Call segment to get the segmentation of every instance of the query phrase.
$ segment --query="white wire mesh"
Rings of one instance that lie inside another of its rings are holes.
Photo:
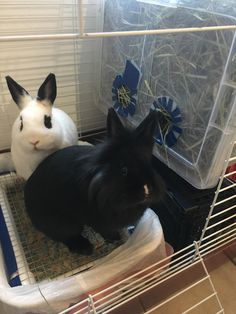
[[[156,282],[154,278],[153,273],[148,271],[148,276],[140,274],[138,280],[130,277],[114,286],[94,294],[91,294],[88,299],[81,302],[67,310],[60,312],[60,314],[69,313],[76,313],[80,314],[85,313],[112,313],[112,311],[120,307],[131,300],[160,285],[165,281],[178,275],[187,270],[192,268],[197,265],[200,265],[204,271],[204,275],[200,279],[184,288],[153,307],[144,313],[151,313],[183,294],[194,287],[198,288],[206,280],[210,287],[209,291],[209,295],[203,297],[199,302],[195,303],[190,307],[181,313],[186,313],[206,302],[211,298],[216,298],[218,306],[217,311],[223,310],[214,287],[199,251],[197,243],[195,245],[195,249],[198,255],[196,260],[188,265],[189,266],[184,265],[179,269],[171,274],[171,272],[164,280],[159,267],[159,270]],[[89,309],[89,305],[92,301],[92,308]],[[143,273],[147,272],[146,268]],[[136,283],[140,280],[140,284]],[[140,285],[142,289],[138,289]],[[150,286],[150,279],[152,283]]]
[[[174,295],[146,312],[151,313],[156,309],[169,302],[174,298],[204,281],[209,281],[212,290],[210,294],[206,296],[201,300],[181,313],[187,313],[196,308],[207,301],[212,298],[216,298],[219,307],[216,313],[223,313],[224,311],[221,305],[204,263],[203,257],[213,251],[235,241],[236,235],[236,216],[235,212],[236,204],[235,194],[223,200],[217,200],[221,193],[231,189],[235,189],[236,184],[230,178],[236,171],[233,171],[222,175],[217,189],[216,194],[199,241],[175,253],[171,256],[107,288],[95,293],[91,293],[88,298],[59,313],[61,314],[70,313],[108,313],[153,288],[200,263],[205,271],[205,276],[197,282],[178,292]],[[147,31],[140,33],[125,34],[125,32],[112,34],[83,32],[84,25],[80,18],[80,33],[67,34],[53,33],[48,36],[44,34],[27,35],[10,37],[6,36],[0,36],[0,42],[13,42],[16,48],[16,41],[24,39],[25,41],[52,40],[75,39],[80,37],[84,39],[96,37],[151,34],[153,32]],[[225,167],[223,173],[225,173],[228,164],[236,160],[236,153],[225,161]],[[222,183],[225,178],[229,179],[227,187],[222,187]],[[82,1],[80,1],[80,17],[83,17],[82,8],[83,8]],[[224,208],[217,212],[216,209],[220,204],[224,204]],[[233,201],[234,205],[228,205],[228,201]],[[90,122],[92,126],[97,118],[95,115],[95,120]],[[86,107],[83,112],[88,114]],[[228,26],[224,26],[220,29],[226,29]],[[236,28],[234,24],[229,28]],[[153,33],[157,34],[159,31],[155,30]],[[11,238],[13,244],[15,239]],[[41,4],[46,5],[46,3],[41,2]],[[168,32],[173,32],[173,30],[168,30]],[[180,32],[183,30],[176,30]]]
[[[95,245],[96,251],[89,257],[70,253],[64,246],[49,239],[39,232],[33,227],[25,210],[24,202],[23,189],[25,181],[20,178],[14,173],[4,175],[0,176],[0,203],[11,240],[12,245],[16,259],[18,272],[22,285],[32,284],[38,282],[56,280],[68,277],[90,268],[95,265],[98,259],[112,251],[119,243],[113,244],[105,243],[101,236],[87,229],[86,236],[90,236],[90,241]]]
[[[193,304],[181,314],[188,313],[206,303],[215,298],[218,304],[218,308],[215,313],[224,313],[223,309],[204,262],[203,257],[215,250],[228,245],[234,242],[236,238],[236,203],[235,196],[219,201],[218,200],[220,194],[226,190],[221,188],[224,179],[227,178],[228,182],[227,190],[235,189],[235,182],[229,178],[236,172],[225,173],[229,164],[235,161],[236,154],[233,149],[235,142],[232,146],[233,155],[225,161],[225,166],[216,191],[215,196],[199,241],[175,253],[171,256],[115,284],[95,293],[91,293],[89,298],[60,313],[61,314],[71,313],[75,314],[92,313],[109,313],[141,295],[165,282],[179,274],[191,268],[200,263],[204,270],[205,276],[196,282],[190,285],[181,291],[177,292],[144,313],[151,313],[185,292],[196,286],[201,284],[204,280],[208,280],[211,287],[211,293],[203,297],[197,303]],[[220,211],[214,212],[219,204],[224,204]],[[233,200],[234,204],[228,207],[227,202]]]
[[[100,56],[99,43],[95,41],[81,40],[77,41],[72,38],[66,41],[63,40],[63,34],[68,33],[74,34],[79,31],[81,18],[77,0],[24,1],[20,0],[13,0],[8,2],[4,1],[0,3],[0,38],[13,35],[22,39],[1,43],[0,50],[0,150],[9,148],[11,141],[11,128],[14,121],[19,112],[18,108],[12,100],[4,77],[10,75],[35,98],[39,87],[49,72],[55,73],[57,79],[58,93],[55,104],[71,116],[77,125],[79,134],[104,128],[105,124],[105,117],[94,105],[94,86],[96,82],[96,61]],[[84,31],[96,31],[99,27],[97,20],[101,1],[91,0],[84,3],[83,7]],[[42,33],[47,36],[56,36],[49,41],[36,37]],[[38,39],[32,41],[27,41],[23,38],[28,35]]]

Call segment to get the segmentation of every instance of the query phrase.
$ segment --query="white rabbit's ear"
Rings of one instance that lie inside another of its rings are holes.
[[[36,97],[40,100],[48,100],[52,106],[52,104],[53,104],[57,94],[57,88],[55,75],[52,73],[50,73],[47,77],[43,83],[40,87],[38,91],[38,97]]]
[[[9,90],[14,101],[18,106],[21,110],[29,100],[29,98],[32,99],[28,92],[21,86],[9,76],[6,76],[6,80]]]

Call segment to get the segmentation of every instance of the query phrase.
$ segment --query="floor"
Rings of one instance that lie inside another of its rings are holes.
[[[206,258],[205,264],[217,292],[225,314],[236,314],[236,243],[225,250]],[[140,314],[145,313],[159,303],[172,296],[182,289],[195,282],[204,276],[204,271],[201,265],[199,265],[190,270],[175,276],[175,278],[135,299],[131,302],[127,303],[123,307],[113,311],[112,314]],[[216,297],[211,298],[189,312],[186,310],[207,296],[213,293],[209,280],[206,280],[196,286],[176,297],[171,301],[151,312],[153,314],[179,314],[184,312],[194,314],[210,314],[217,313],[220,309]]]

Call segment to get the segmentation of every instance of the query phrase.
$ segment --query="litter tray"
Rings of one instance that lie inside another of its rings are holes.
[[[87,228],[84,231],[85,236],[89,238],[96,248],[94,254],[90,256],[85,256],[70,252],[64,244],[53,241],[34,228],[25,210],[24,204],[23,193],[24,181],[13,173],[0,176],[0,204],[2,212],[1,229],[1,242],[10,285],[14,286],[20,284],[24,285],[45,281],[67,277],[85,270],[96,264],[96,260],[112,251],[116,247],[121,243],[112,244],[104,242],[102,237],[91,229]],[[6,224],[4,231],[3,220],[3,216]]]
[[[136,105],[127,117],[122,117],[124,123],[133,125],[137,125],[149,112],[155,101],[161,100],[165,106],[169,99],[179,108],[182,121],[177,124],[182,132],[178,137],[176,143],[171,145],[156,143],[154,150],[156,156],[196,188],[205,189],[216,185],[223,168],[225,159],[229,156],[232,144],[236,137],[236,46],[234,30],[220,30],[222,31],[194,32],[170,34],[105,38],[102,41],[101,67],[97,87],[99,95],[99,106],[107,113],[107,108],[114,104],[114,80],[117,75],[123,75],[127,60],[131,60],[137,66],[141,73],[136,95],[131,94]],[[220,1],[212,0],[201,1],[197,0],[161,0],[157,1],[149,0],[138,1],[132,0],[106,0],[104,7],[104,25],[103,30],[107,32],[118,31],[134,31],[141,30],[232,25],[236,24],[236,11],[231,0]],[[177,136],[173,130],[173,136]]]
[[[132,275],[166,257],[165,243],[161,226],[158,217],[151,209],[147,209],[131,235],[124,233],[124,241],[127,236],[125,243],[106,244],[100,236],[87,227],[84,232],[96,248],[94,254],[88,257],[70,253],[64,245],[55,243],[34,229],[25,212],[23,198],[23,190],[24,182],[13,173],[0,176],[0,238],[1,242],[0,249],[0,313],[14,314],[37,313],[57,313],[75,303],[88,297],[91,292],[103,289]]]

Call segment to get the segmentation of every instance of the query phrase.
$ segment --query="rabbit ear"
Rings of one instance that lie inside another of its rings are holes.
[[[156,129],[157,123],[157,115],[156,111],[150,111],[150,112],[147,116],[136,129],[135,132],[136,137],[141,139],[145,138],[146,139],[153,139],[153,136]]]
[[[114,109],[113,108],[109,108],[108,112],[107,121],[107,130],[108,136],[112,137],[116,136],[120,134],[124,131],[124,128],[121,122]]]
[[[6,80],[9,90],[14,101],[18,106],[18,107],[22,109],[24,106],[24,102],[25,98],[31,97],[27,91],[15,81],[9,76],[6,76]]]
[[[47,77],[43,83],[40,87],[38,91],[38,99],[41,100],[49,100],[49,101],[52,105],[57,95],[57,88],[55,75],[52,73],[50,73]]]

